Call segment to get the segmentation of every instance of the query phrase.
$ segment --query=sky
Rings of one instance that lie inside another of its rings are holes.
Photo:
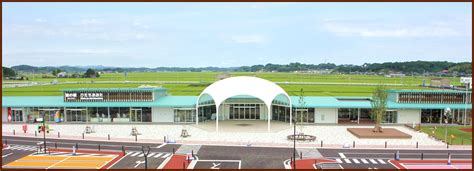
[[[110,3],[10,3],[2,2],[2,62],[4,66],[13,66],[23,64],[38,66],[49,66],[78,65],[85,66],[98,65],[122,67],[230,67],[272,63],[277,64],[285,64],[296,62],[312,64],[327,63],[360,65],[365,63],[395,62],[420,60],[433,61],[472,62],[472,3],[280,3]]]

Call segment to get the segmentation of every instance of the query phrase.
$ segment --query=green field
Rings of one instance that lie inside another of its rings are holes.
[[[432,77],[422,77],[414,76],[416,77],[409,76],[398,78],[389,78],[382,76],[367,75],[321,74],[290,73],[250,72],[234,72],[229,74],[233,76],[254,76],[266,79],[275,82],[324,82],[347,83],[379,83],[402,84],[422,84],[423,79],[428,84]],[[98,78],[42,78],[42,76],[47,74],[34,74],[26,75],[29,79],[29,81],[44,82],[49,82],[56,79],[60,82],[71,81],[197,81],[210,82],[215,81],[216,77],[221,72],[138,72],[136,73],[128,73],[126,78],[123,73],[104,73]],[[460,85],[460,81],[459,77],[445,77],[450,79],[453,85]]]
[[[216,80],[216,76],[221,73],[216,72],[143,72],[141,73],[128,73],[127,77],[122,73],[106,73],[101,75],[100,78],[42,78],[41,74],[31,75],[26,75],[30,78],[29,82],[50,82],[53,80],[58,80],[59,84],[43,86],[36,86],[13,88],[3,88],[3,96],[58,96],[62,95],[61,89],[76,88],[126,88],[137,87],[143,84],[127,83],[101,83],[101,81],[188,81],[205,82],[210,83]],[[332,74],[328,75],[314,74],[290,73],[261,73],[239,72],[230,74],[233,76],[240,76],[244,75],[251,76],[255,76],[277,82],[299,82],[344,83],[370,83],[401,84],[420,85],[423,80],[430,80],[430,77],[413,77],[409,76],[401,78],[389,78],[381,76],[355,75],[338,75]],[[370,96],[375,86],[337,85],[316,85],[294,84],[280,84],[281,87],[287,91],[289,95],[295,96],[299,95],[300,89],[303,88],[306,96]],[[171,95],[192,95],[196,96],[200,94],[208,84],[151,84],[149,85],[161,86],[168,89]],[[419,86],[388,86],[387,89],[427,89]],[[81,84],[61,84],[65,82],[89,82]],[[454,84],[459,84],[459,78],[451,78]]]
[[[472,132],[466,132],[459,129],[460,128],[471,128],[472,130],[472,126],[449,126],[448,129],[448,140],[450,144],[458,145],[463,144],[468,145],[472,144]],[[436,126],[436,130],[434,126],[421,126],[421,131],[429,135],[432,135],[434,130],[436,138],[444,141],[445,133],[445,127],[443,126]],[[454,135],[455,137],[454,139],[450,139],[450,135]]]

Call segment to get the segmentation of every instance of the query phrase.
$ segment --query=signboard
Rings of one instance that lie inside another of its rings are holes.
[[[103,93],[80,93],[80,99],[83,100],[103,100]]]
[[[8,107],[8,117],[7,115],[8,122],[11,122],[12,120],[12,111],[10,107]]]

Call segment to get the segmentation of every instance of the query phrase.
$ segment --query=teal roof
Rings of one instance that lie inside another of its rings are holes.
[[[195,96],[166,96],[160,97],[156,100],[151,102],[64,102],[63,96],[3,96],[2,99],[2,107],[194,107],[197,97]]]
[[[101,92],[103,91],[108,92],[125,91],[141,91],[145,90],[158,91],[164,91],[168,90],[166,88],[156,87],[146,87],[142,88],[87,88],[69,89],[63,89],[63,91],[82,91],[89,92],[87,91],[94,92]]]
[[[64,102],[63,97],[61,96],[2,96],[2,107],[194,107],[198,96],[163,96],[151,102]],[[305,103],[305,107],[316,108],[372,108],[369,100],[337,100],[340,99],[367,99],[371,97],[341,97],[319,96],[304,96]],[[386,106],[391,109],[443,109],[448,107],[454,109],[464,109],[466,104],[420,104],[398,103],[393,101],[389,101]],[[291,96],[292,104],[295,107],[300,107],[299,100],[299,96]],[[472,110],[472,104],[468,104],[467,108]]]
[[[416,92],[433,93],[454,93],[452,92],[457,93],[466,93],[466,91],[458,90],[409,90],[403,89],[405,90],[386,90],[387,92],[400,93],[404,93],[408,92],[411,93]],[[472,91],[468,91],[469,93]]]

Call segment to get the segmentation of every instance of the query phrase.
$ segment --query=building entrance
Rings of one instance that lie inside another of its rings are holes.
[[[230,104],[229,115],[229,119],[240,120],[246,119],[247,120],[256,120],[260,119],[260,105],[258,104]]]

